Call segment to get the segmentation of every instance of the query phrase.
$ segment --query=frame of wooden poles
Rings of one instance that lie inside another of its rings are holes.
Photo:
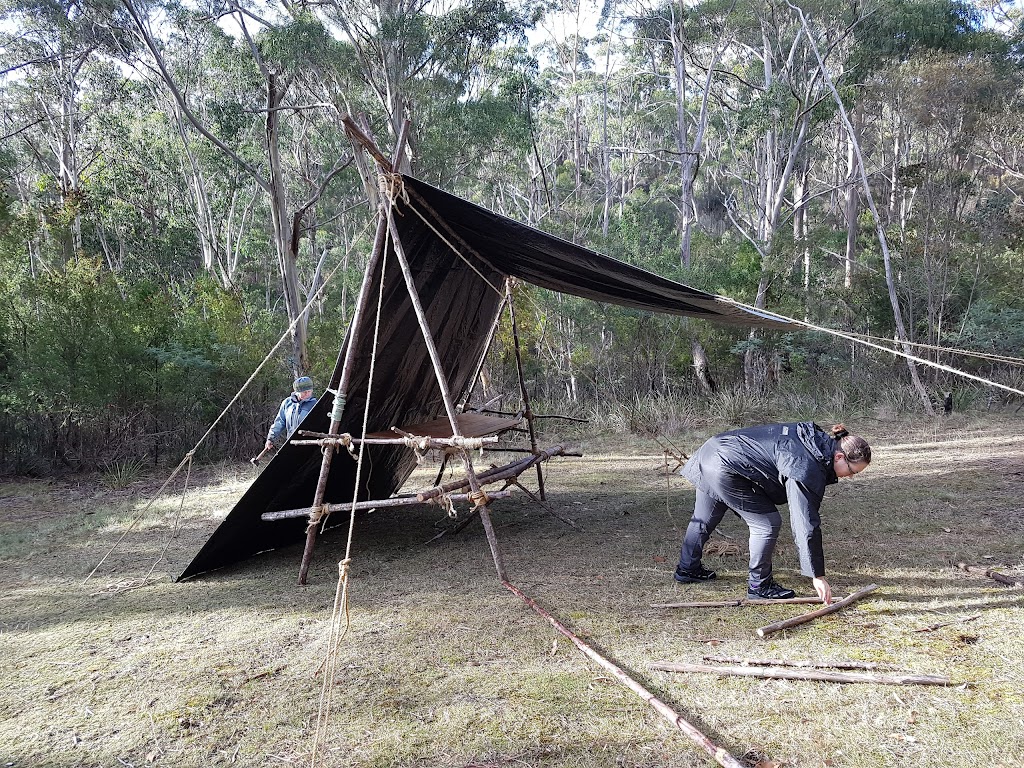
[[[527,493],[552,514],[567,523],[547,505],[542,463],[556,456],[580,456],[559,444],[544,450],[538,447],[535,422],[525,381],[518,328],[512,293],[512,278],[506,279],[504,294],[467,391],[472,392],[481,374],[505,309],[510,319],[522,407],[516,419],[525,421],[530,448],[499,446],[497,435],[468,435],[460,425],[459,414],[395,223],[393,203],[383,199],[373,247],[357,299],[349,333],[354,339],[366,320],[367,308],[373,288],[371,280],[390,240],[427,349],[444,406],[450,438],[411,433],[392,426],[394,437],[368,436],[358,437],[340,433],[341,413],[336,403],[327,433],[299,431],[303,439],[291,440],[294,445],[318,446],[324,455],[311,507],[265,513],[262,520],[308,516],[307,535],[299,572],[299,585],[305,585],[319,527],[324,517],[334,512],[427,503],[440,504],[450,509],[453,501],[470,501],[473,505],[471,514],[461,525],[480,516],[498,575],[505,582],[505,569],[490,517],[490,501],[508,497],[513,486]],[[343,446],[355,458],[354,445],[404,445],[420,454],[428,450],[443,450],[444,458],[434,486],[414,495],[346,503],[326,503],[325,494],[333,456]],[[344,120],[349,136],[374,158],[383,176],[395,176],[394,166],[350,117]],[[474,467],[471,452],[486,447],[489,451],[528,452],[524,458],[481,472]],[[452,241],[471,255],[478,256],[414,190],[406,188],[405,193]],[[335,397],[343,400],[353,374],[355,344],[348,344]],[[443,486],[440,482],[449,458],[461,458],[464,476]],[[539,491],[536,496],[519,483],[520,475],[535,466]],[[406,122],[397,141],[395,157],[402,158],[409,128]],[[503,481],[505,485],[498,491],[485,491],[483,487]]]

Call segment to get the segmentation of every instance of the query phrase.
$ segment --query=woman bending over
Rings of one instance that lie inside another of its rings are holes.
[[[869,444],[837,424],[828,433],[810,422],[758,426],[722,433],[706,441],[679,472],[697,488],[695,508],[684,537],[674,579],[685,584],[713,580],[717,574],[701,566],[703,548],[729,508],[749,525],[749,562],[748,597],[752,599],[788,599],[796,594],[772,579],[772,556],[783,521],[776,505],[788,503],[793,536],[798,549],[802,575],[812,577],[816,593],[825,604],[831,601],[831,588],[825,577],[819,510],[826,486],[865,470],[872,458]]]

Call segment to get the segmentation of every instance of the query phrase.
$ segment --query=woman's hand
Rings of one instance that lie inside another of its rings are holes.
[[[811,581],[818,596],[822,601],[826,605],[830,604],[832,595],[831,592],[831,588],[827,580],[822,577],[816,577]]]

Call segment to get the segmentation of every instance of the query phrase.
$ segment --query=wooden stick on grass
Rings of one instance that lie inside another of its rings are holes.
[[[699,730],[615,664],[600,654],[509,581],[504,580],[503,585],[513,593],[518,596],[535,612],[550,623],[560,633],[571,641],[583,653],[611,674],[619,682],[634,692],[724,768],[744,768],[744,764],[732,755],[724,748],[717,745]]]
[[[739,607],[749,605],[807,604],[821,604],[821,599],[817,597],[798,597],[787,599],[756,599],[743,598],[724,601],[702,602],[688,602],[653,604],[649,607],[666,609],[671,608],[704,608],[727,607]]]
[[[882,665],[872,662],[839,661],[835,662],[817,662],[801,660],[766,659],[752,659],[733,657],[711,656],[704,656],[703,661],[728,664],[740,664],[746,666],[776,666],[802,668],[825,668],[849,670],[876,671],[881,669]]]
[[[856,592],[837,602],[817,610],[789,619],[777,622],[757,629],[758,636],[764,638],[777,631],[809,622],[819,617],[836,612],[852,604],[878,589],[878,585],[873,584]]]
[[[920,684],[925,685],[950,685],[952,680],[943,676],[908,674],[884,674],[865,672],[837,672],[741,666],[737,667],[663,662],[654,662],[649,665],[652,669],[674,672],[699,672],[710,673],[726,676],[741,676],[772,679],[807,680],[846,683],[868,683],[898,685]]]
[[[934,631],[947,626],[951,626],[960,623],[965,623],[976,620],[981,617],[981,614],[976,614],[972,616],[934,624],[918,629],[912,630],[912,632],[921,633]]]
[[[1024,584],[1024,577],[1011,577],[985,567],[971,566],[964,562],[961,562],[956,565],[961,570],[970,573],[982,575],[1007,586],[1016,586]]]

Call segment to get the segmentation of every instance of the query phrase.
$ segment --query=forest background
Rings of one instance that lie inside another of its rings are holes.
[[[392,147],[404,119],[413,121],[406,163],[417,177],[521,221],[675,280],[827,327],[903,342],[902,350],[1022,389],[1024,336],[1024,16],[1019,6],[994,0],[807,0],[803,2],[608,0],[601,7],[540,0],[321,0],[317,2],[1,0],[0,5],[0,172],[0,473],[130,468],[176,460],[196,442],[290,325],[286,342],[201,447],[202,458],[246,457],[258,450],[276,405],[298,372],[326,383],[341,344],[371,244],[377,182],[344,133],[342,117],[356,115],[383,147]],[[927,414],[951,390],[955,409],[1019,409],[1013,396],[820,333],[749,333],[521,288],[518,302],[529,388],[536,408],[591,417],[602,427],[667,432],[709,410],[743,419],[831,415],[853,419]],[[516,391],[509,333],[503,328],[487,372],[488,394]],[[955,356],[941,348],[971,349],[983,355]]]

